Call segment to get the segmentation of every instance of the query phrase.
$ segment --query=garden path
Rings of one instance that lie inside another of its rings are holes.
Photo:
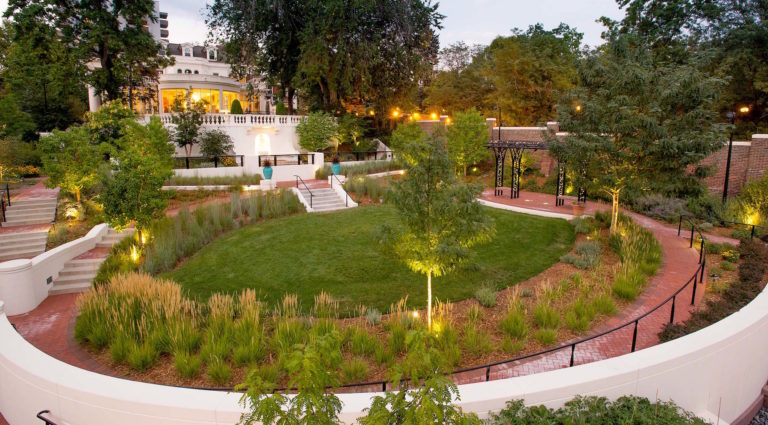
[[[74,341],[73,332],[76,315],[76,294],[49,296],[38,308],[26,314],[8,318],[24,338],[44,352],[60,360],[90,371],[107,374],[114,373],[95,361]],[[664,255],[663,265],[639,298],[617,315],[593,331],[595,335],[652,309],[684,284],[697,268],[698,252],[689,248],[687,239],[677,236],[677,229],[640,215],[628,212],[638,223],[653,232],[661,244]],[[596,339],[578,346],[574,354],[576,365],[629,353],[633,328],[628,327],[623,330]],[[525,375],[569,366],[570,349],[526,361],[493,367],[490,373],[491,379]],[[567,206],[555,207],[552,195],[522,192],[519,199],[509,199],[508,195],[496,197],[490,189],[482,195],[483,199],[492,203],[522,207],[535,211],[546,211],[570,214],[571,208]],[[638,329],[637,350],[658,344],[657,332],[669,321],[671,302],[642,321]],[[690,316],[691,287],[680,294],[676,304],[675,322],[683,321]],[[458,383],[485,381],[485,370],[455,376]],[[608,209],[608,205],[590,202],[586,206],[587,213]],[[704,293],[704,285],[697,287],[697,306]],[[86,255],[105,255],[104,251],[83,254]],[[311,181],[319,186],[324,181]]]

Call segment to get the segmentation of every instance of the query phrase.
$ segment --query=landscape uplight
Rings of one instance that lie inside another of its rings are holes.
[[[750,112],[750,108],[747,106],[743,106],[739,108],[739,112],[743,114],[746,114]]]
[[[372,116],[376,115],[375,114],[375,111],[373,110],[371,110],[369,114]]]
[[[420,113],[416,112],[413,113],[413,118],[418,120],[419,118],[420,120]]]
[[[575,111],[578,113],[580,113],[582,109],[582,106],[578,104],[575,107]]]
[[[399,111],[395,110],[392,113],[393,117],[397,118],[399,115]]]
[[[431,118],[432,120],[436,120],[437,118],[437,114],[433,112],[432,114],[431,112]]]

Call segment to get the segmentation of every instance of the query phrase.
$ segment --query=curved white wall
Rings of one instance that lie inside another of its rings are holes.
[[[672,399],[682,407],[701,417],[714,421],[716,414],[720,410],[720,424],[728,424],[744,412],[757,397],[768,375],[768,292],[764,292],[740,311],[712,326],[671,342],[605,361],[523,377],[460,386],[461,405],[465,410],[484,414],[501,409],[509,399],[524,399],[527,404],[544,404],[554,408],[577,395],[599,395],[611,398],[631,394],[664,400]],[[10,326],[0,301],[0,411],[13,425],[38,424],[34,416],[38,411],[47,409],[67,423],[82,425],[109,423],[121,424],[235,424],[240,416],[239,394],[177,388],[130,381],[84,371],[49,357],[29,344]],[[340,419],[350,424],[370,404],[371,393],[339,395],[345,405]]]
[[[95,226],[83,237],[65,244],[43,253],[31,259],[19,259],[0,263],[0,301],[5,302],[5,312],[9,315],[23,314],[30,311],[39,305],[48,295],[50,283],[57,278],[65,263],[74,258],[94,248],[107,232],[109,227],[105,224],[100,224]]]

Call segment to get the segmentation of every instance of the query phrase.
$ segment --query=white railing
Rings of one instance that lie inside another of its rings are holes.
[[[304,120],[306,116],[282,115],[267,115],[247,114],[243,115],[235,114],[205,114],[202,119],[203,125],[212,126],[263,126],[286,127],[294,127]],[[172,114],[156,114],[163,124],[173,124]],[[144,115],[143,118],[146,123],[152,115]]]

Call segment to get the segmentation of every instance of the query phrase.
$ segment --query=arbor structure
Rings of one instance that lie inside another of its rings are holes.
[[[447,149],[458,169],[466,176],[468,166],[479,162],[488,157],[488,150],[485,146],[489,139],[489,130],[485,118],[475,109],[471,109],[465,112],[455,113],[452,122],[447,128]]]
[[[318,152],[328,147],[331,143],[335,141],[335,147],[338,148],[338,124],[333,116],[321,112],[310,113],[296,128],[296,131],[299,136],[299,143],[301,147],[309,152]]]
[[[391,197],[403,224],[398,228],[387,226],[382,227],[382,242],[392,250],[413,271],[427,276],[427,291],[428,297],[427,320],[430,331],[432,323],[432,276],[438,277],[450,272],[469,257],[468,247],[490,239],[494,228],[492,220],[484,213],[476,198],[482,190],[479,186],[466,184],[459,181],[454,174],[454,166],[439,135],[435,134],[423,143],[412,143],[406,148],[410,159],[405,177],[392,188]]]
[[[147,125],[142,125],[134,120],[125,120],[123,136],[120,141],[121,148],[108,169],[103,171],[100,177],[100,181],[103,188],[100,199],[104,206],[104,213],[110,226],[122,228],[135,221],[141,241],[141,232],[148,228],[152,221],[163,216],[168,200],[166,193],[162,189],[162,184],[173,175],[172,153],[174,149],[169,140],[168,132],[157,117],[153,117]]]
[[[707,173],[696,164],[722,146],[724,126],[716,123],[717,115],[713,109],[721,81],[703,74],[693,63],[671,63],[657,58],[639,38],[613,31],[608,34],[608,43],[585,58],[579,69],[580,85],[561,99],[559,106],[559,121],[568,134],[563,142],[553,139],[549,144],[550,153],[559,160],[568,163],[576,187],[586,187],[593,193],[604,192],[611,198],[613,206],[612,231],[616,231],[620,194],[627,192],[633,197],[648,191],[670,195],[698,194],[702,189],[698,178]]]

